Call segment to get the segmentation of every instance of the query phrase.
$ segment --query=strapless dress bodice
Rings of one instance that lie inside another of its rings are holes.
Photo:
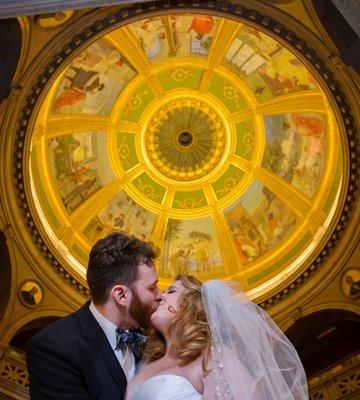
[[[135,391],[130,400],[202,400],[203,398],[201,394],[196,390],[189,380],[179,375],[171,374],[160,374],[152,377],[143,382]]]

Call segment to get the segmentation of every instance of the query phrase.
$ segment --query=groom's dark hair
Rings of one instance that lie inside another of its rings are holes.
[[[136,281],[138,273],[138,265],[142,262],[152,266],[159,253],[159,249],[153,243],[144,241],[132,235],[130,236],[122,232],[112,232],[107,236],[97,241],[90,252],[87,273],[87,280],[92,297],[95,304],[103,304],[108,299],[109,291],[114,285],[119,284],[130,286]]]

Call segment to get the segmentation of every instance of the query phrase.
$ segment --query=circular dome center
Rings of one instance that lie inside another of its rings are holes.
[[[185,130],[180,132],[179,133],[177,139],[179,145],[186,148],[187,147],[191,146],[191,145],[193,142],[193,136],[191,132]]]
[[[198,179],[212,171],[219,163],[224,152],[225,144],[225,131],[221,120],[216,111],[203,101],[185,98],[183,99],[170,101],[160,108],[152,117],[146,133],[146,149],[148,157],[156,169],[164,175],[175,180],[189,180]]]

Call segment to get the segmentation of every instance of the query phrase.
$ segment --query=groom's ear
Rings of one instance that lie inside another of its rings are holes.
[[[111,290],[111,296],[112,294],[114,300],[116,303],[117,304],[124,307],[125,306],[126,306],[128,301],[129,291],[128,287],[123,285],[115,285]]]

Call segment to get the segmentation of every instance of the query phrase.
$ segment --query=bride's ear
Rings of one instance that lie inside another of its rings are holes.
[[[110,294],[114,300],[115,303],[123,307],[126,306],[128,300],[129,292],[127,286],[121,285],[115,285],[111,290]]]

